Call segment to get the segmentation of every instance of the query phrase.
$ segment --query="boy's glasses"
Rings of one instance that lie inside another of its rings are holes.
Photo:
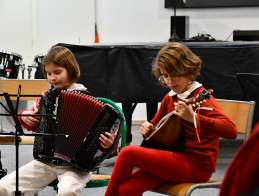
[[[159,80],[161,83],[166,85],[169,81],[169,80],[175,82],[180,78],[178,76],[168,77],[170,76],[164,77],[166,76],[161,76],[160,75]]]

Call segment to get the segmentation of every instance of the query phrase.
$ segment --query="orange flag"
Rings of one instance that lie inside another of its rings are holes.
[[[99,40],[97,28],[97,24],[95,24],[95,39],[94,43],[99,43]]]

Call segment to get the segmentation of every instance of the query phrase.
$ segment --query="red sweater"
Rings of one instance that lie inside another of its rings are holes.
[[[218,105],[215,100],[213,96],[205,102],[201,103],[201,107],[209,107],[214,110],[208,110],[200,109],[200,134],[199,132],[200,139],[200,143],[198,142],[195,128],[193,123],[180,119],[181,123],[182,123],[185,135],[185,148],[184,153],[198,165],[206,170],[211,172],[215,172],[216,165],[216,161],[218,156],[219,146],[219,137],[227,139],[235,139],[237,136],[237,131],[236,127],[232,121],[223,113]],[[174,103],[180,100],[175,96],[169,96],[169,92],[164,98],[161,103],[159,110],[155,116],[151,121],[152,125],[156,125],[162,117],[174,110]],[[204,88],[200,87],[191,93],[191,95],[187,98],[190,98],[200,93]],[[194,110],[198,107],[195,107]]]

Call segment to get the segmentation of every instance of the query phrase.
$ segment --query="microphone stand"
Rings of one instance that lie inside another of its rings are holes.
[[[182,41],[181,38],[177,35],[176,28],[176,5],[174,8],[174,18],[173,31],[172,35],[169,39],[169,42],[178,42]]]
[[[0,135],[3,135],[14,136],[15,140],[15,145],[16,155],[15,153],[16,161],[16,187],[15,196],[18,196],[23,195],[19,189],[19,144],[21,141],[22,140],[20,136],[39,136],[54,137],[60,135],[67,136],[64,134],[50,134],[40,133],[28,134],[24,134],[24,132],[18,118],[18,116],[58,116],[53,114],[32,115],[18,115],[17,113],[19,101],[20,97],[39,97],[39,95],[20,95],[21,91],[21,85],[19,85],[18,90],[18,95],[10,95],[7,93],[0,94],[0,96],[4,96],[6,101],[9,108],[5,107],[3,103],[1,102],[0,101],[0,105],[5,108],[5,110],[10,114],[0,114],[0,116],[12,116],[15,123],[15,129],[16,129],[15,133],[11,132],[12,133],[0,133]],[[14,107],[12,102],[10,98],[11,96],[15,96],[17,97],[16,110]],[[45,107],[47,106],[44,103]]]

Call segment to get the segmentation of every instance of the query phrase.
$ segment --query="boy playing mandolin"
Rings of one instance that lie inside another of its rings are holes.
[[[164,98],[158,111],[154,118],[149,122],[144,122],[141,127],[140,132],[145,138],[153,128],[164,116],[173,111],[173,113],[179,121],[181,125],[184,137],[184,148],[180,152],[176,152],[167,150],[153,149],[137,146],[127,146],[122,150],[117,158],[113,172],[106,192],[106,196],[130,195],[140,195],[144,192],[154,188],[166,181],[177,182],[207,182],[215,170],[219,147],[219,137],[233,139],[237,137],[237,130],[234,124],[221,110],[212,95],[206,102],[203,102],[198,105],[186,104],[186,100],[199,95],[205,90],[203,86],[195,80],[200,73],[201,65],[201,59],[194,54],[191,50],[181,43],[171,43],[162,48],[154,62],[152,70],[154,75],[158,78],[161,84],[170,88],[171,90]],[[134,167],[140,168],[132,173]],[[171,130],[174,131],[174,126]]]

